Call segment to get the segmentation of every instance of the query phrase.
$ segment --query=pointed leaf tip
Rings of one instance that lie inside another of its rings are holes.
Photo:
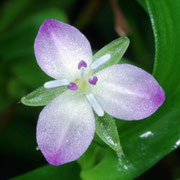
[[[92,60],[93,62],[103,56],[107,54],[111,55],[111,56],[110,60],[101,67],[94,71],[97,72],[109,66],[111,66],[118,63],[125,53],[130,43],[130,41],[128,37],[122,37],[120,38],[119,38],[113,41],[105,46],[101,49],[93,56],[93,60]]]
[[[25,104],[23,105],[32,106],[42,106],[46,105],[57,96],[62,93],[68,88],[64,87],[63,87],[51,89],[47,89],[43,87],[41,87],[33,91],[27,95],[21,98],[21,103]]]
[[[115,124],[115,119],[106,113],[105,114],[103,117],[99,117],[96,115],[95,114],[96,124],[96,132],[99,137],[117,153],[122,155],[123,153],[122,148],[120,144],[119,135],[117,129],[116,122]]]

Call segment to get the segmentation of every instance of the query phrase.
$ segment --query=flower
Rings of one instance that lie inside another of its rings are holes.
[[[165,97],[164,92],[153,76],[141,69],[132,65],[124,64],[119,64],[108,67],[94,74],[94,71],[111,59],[111,54],[106,54],[92,63],[92,51],[89,42],[83,34],[73,26],[63,23],[59,21],[50,19],[45,21],[41,26],[35,41],[35,54],[38,64],[45,73],[55,79],[44,84],[44,88],[54,88],[62,86],[67,86],[67,90],[63,93],[59,95],[47,105],[40,113],[37,126],[37,142],[40,149],[48,162],[54,165],[58,165],[73,161],[80,157],[86,150],[90,144],[93,138],[95,130],[95,120],[93,110],[99,116],[103,116],[105,112],[116,118],[127,120],[137,120],[145,118],[153,114],[164,101]]]

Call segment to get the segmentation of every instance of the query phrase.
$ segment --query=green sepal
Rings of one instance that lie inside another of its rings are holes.
[[[46,105],[58,95],[62,93],[66,90],[67,90],[67,87],[63,87],[51,89],[47,89],[43,87],[41,87],[33,91],[27,95],[21,98],[21,102],[25,105],[32,106],[42,106]]]
[[[97,135],[108,145],[119,155],[123,155],[122,146],[121,148],[119,136],[117,129],[116,122],[115,124],[115,119],[106,113],[105,114],[103,117],[99,117],[96,115],[95,114],[96,131]]]
[[[109,66],[111,66],[118,63],[126,51],[129,45],[130,41],[128,38],[129,37],[123,37],[119,38],[113,41],[105,46],[96,53],[95,54],[93,57],[92,61],[94,61],[106,54],[110,54],[111,56],[110,60],[101,67],[94,71],[95,73]]]

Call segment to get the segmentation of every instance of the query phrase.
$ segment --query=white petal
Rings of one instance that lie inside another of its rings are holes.
[[[89,66],[92,59],[92,52],[90,44],[86,37],[82,34],[79,30],[72,26],[53,19],[49,19],[42,24],[40,28],[34,44],[35,54],[37,61],[42,70],[52,77],[56,79],[70,78],[67,80],[71,80],[76,74],[80,73],[78,69],[78,65],[81,60],[84,60]]]
[[[40,114],[37,127],[37,139],[38,145],[40,149],[49,163],[54,165],[58,165],[73,161],[80,157],[86,150],[90,144],[93,138],[95,129],[94,115],[90,106],[84,96],[76,95],[78,94],[69,90],[62,94],[57,97],[44,108]]]
[[[102,70],[96,74],[98,80],[96,85],[92,87],[92,92],[96,97],[101,104],[105,112],[115,117],[120,119],[131,120],[136,120],[145,118],[149,116],[157,110],[163,103],[165,98],[163,90],[158,83],[153,77],[152,75],[137,67],[131,65],[125,64],[115,65]]]

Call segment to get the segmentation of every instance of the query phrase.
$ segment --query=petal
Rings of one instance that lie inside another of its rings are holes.
[[[120,65],[115,65],[102,70],[96,74],[98,81],[96,85],[92,88],[92,92],[94,93],[101,104],[103,108],[106,112],[114,117],[121,119],[130,120],[137,120],[145,118],[149,116],[157,110],[159,106],[161,106],[165,98],[164,91],[153,77],[152,75],[137,67],[131,65],[125,64],[118,64]]]
[[[49,19],[42,24],[40,28],[34,44],[35,54],[37,61],[42,70],[50,76],[56,79],[65,78],[70,78],[70,79],[76,75],[76,73],[79,73],[78,67],[78,63],[82,60],[84,60],[88,66],[91,62],[92,56],[92,51],[89,42],[83,34],[79,30],[72,26],[61,22],[56,20]]]
[[[60,95],[52,101],[41,111],[38,122],[37,127],[37,139],[38,145],[40,149],[49,163],[53,165],[58,165],[73,161],[80,157],[86,150],[90,144],[93,138],[95,129],[95,124],[94,115],[91,108],[85,98],[85,97],[79,95],[78,94],[68,90],[66,92]]]

